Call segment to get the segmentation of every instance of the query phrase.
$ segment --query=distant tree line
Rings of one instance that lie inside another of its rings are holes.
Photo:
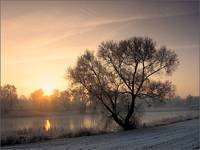
[[[78,90],[63,90],[65,91],[54,90],[52,94],[50,95],[45,95],[42,89],[40,89],[36,90],[27,97],[23,95],[18,95],[17,92],[17,88],[13,85],[8,84],[0,87],[0,97],[1,113],[4,114],[19,110],[22,111],[32,110],[40,112],[54,112],[73,111],[77,111],[81,113],[84,113],[88,111],[94,111],[96,107],[92,102],[91,99],[92,98],[85,95],[84,91],[80,89]]]
[[[35,90],[35,91],[31,93],[29,97],[27,97],[23,95],[18,95],[17,93],[17,89],[14,85],[6,84],[8,85],[1,86],[0,89],[0,99],[1,113],[4,114],[19,110],[22,111],[27,111],[27,110],[43,112],[60,112],[75,111],[80,113],[93,112],[102,111],[102,107],[98,107],[98,105],[93,102],[95,102],[92,97],[88,97],[87,93],[83,89],[63,90],[65,91],[54,90],[54,92],[50,95],[49,96],[45,95],[42,89]],[[148,103],[143,103],[144,108],[145,107],[160,107],[164,106],[185,107],[193,109],[199,109],[200,103],[200,96],[195,96],[189,95],[185,98],[182,98],[179,96],[169,99],[163,102],[164,101],[153,101]],[[139,102],[137,106],[141,105]],[[143,100],[143,102],[147,101]]]

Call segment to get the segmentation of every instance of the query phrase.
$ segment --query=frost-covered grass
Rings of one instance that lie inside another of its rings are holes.
[[[78,130],[74,131],[66,131],[63,129],[61,129],[53,128],[47,131],[46,131],[43,129],[39,129],[37,130],[33,129],[29,128],[31,129],[23,129],[16,131],[14,131],[6,135],[2,135],[1,138],[1,146],[10,145],[21,144],[32,143],[41,141],[52,140],[50,139],[66,138],[77,137],[95,135],[100,134],[107,133],[107,131],[87,128],[82,128]]]
[[[160,120],[159,120],[155,122],[147,123],[143,123],[140,127],[140,128],[153,127],[165,125],[179,122],[184,121],[195,119],[197,119],[200,117],[197,115],[193,116],[195,115],[190,116],[192,115],[187,115],[185,116],[179,116],[171,118],[167,118]]]

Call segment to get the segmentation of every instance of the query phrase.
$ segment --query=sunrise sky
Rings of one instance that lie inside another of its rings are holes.
[[[134,36],[148,36],[157,41],[158,46],[164,45],[171,49],[175,50],[179,56],[180,61],[180,65],[177,71],[169,78],[177,87],[177,94],[184,97],[190,94],[195,95],[199,95],[199,39],[198,35],[199,19],[198,0],[178,0],[173,1],[162,0],[124,1],[31,1],[20,1],[15,0],[11,1],[1,1],[1,85],[8,83],[15,85],[19,94],[23,94],[27,95],[39,88],[43,88],[46,93],[55,88],[61,90],[67,88],[67,82],[64,77],[68,67],[73,65],[76,61],[78,56],[83,53],[85,49],[96,50],[99,43],[106,40],[116,40],[125,39]]]

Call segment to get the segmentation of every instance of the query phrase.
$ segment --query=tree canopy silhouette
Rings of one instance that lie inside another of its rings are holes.
[[[164,47],[156,47],[156,42],[147,37],[134,37],[129,39],[118,41],[120,42],[110,41],[102,42],[99,46],[96,54],[90,51],[86,50],[84,54],[78,58],[77,64],[72,68],[69,69],[68,76],[75,87],[79,88],[82,87],[93,97],[108,111],[117,124],[118,124],[126,130],[136,128],[137,121],[136,116],[136,101],[146,97],[157,98],[164,98],[174,96],[175,89],[171,82],[167,81],[163,82],[152,77],[156,75],[170,74],[175,71],[179,63],[178,57],[175,52]]]
[[[13,109],[14,109],[14,105],[16,104],[17,98],[17,94],[16,87],[14,85],[6,84],[8,85],[0,86],[0,99],[1,111],[2,113],[10,111]]]

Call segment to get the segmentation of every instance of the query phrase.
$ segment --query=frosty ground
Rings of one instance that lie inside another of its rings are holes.
[[[199,149],[199,119],[190,120],[186,121],[163,126],[134,130],[130,131],[126,131],[115,133],[101,135],[89,136],[85,137],[73,138],[69,139],[69,138],[53,140],[49,141],[30,144],[21,145],[4,147],[1,149],[6,150],[26,150],[24,149],[33,150],[87,150],[91,150],[95,149],[100,150],[141,150],[145,149],[160,150],[186,150]]]

